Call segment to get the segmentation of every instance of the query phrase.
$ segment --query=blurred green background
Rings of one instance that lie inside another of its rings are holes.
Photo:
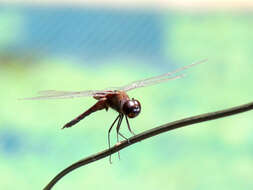
[[[107,148],[107,132],[110,125],[117,115],[114,111],[100,111],[86,118],[71,129],[61,130],[62,126],[95,103],[92,98],[37,101],[19,101],[18,98],[35,96],[37,91],[50,89],[61,90],[75,90],[100,89],[127,84],[132,81],[164,73],[208,57],[208,62],[186,71],[187,76],[182,79],[128,92],[130,96],[139,100],[142,105],[142,114],[129,122],[136,133],[188,116],[222,109],[252,101],[252,89],[253,29],[253,14],[249,12],[204,11],[200,12],[188,11],[121,10],[80,7],[20,6],[0,5],[0,97],[1,101],[0,112],[0,187],[5,190],[22,189],[41,189],[61,170],[80,159]],[[116,154],[112,156],[113,162],[111,166],[107,158],[78,169],[63,178],[53,189],[57,190],[72,189],[140,189],[151,190],[155,189],[200,190],[228,189],[233,190],[253,188],[253,130],[252,112],[203,123],[165,133],[141,142],[121,151],[121,161]],[[124,121],[121,132],[130,137]],[[115,131],[113,131],[111,140],[115,143],[116,139]]]

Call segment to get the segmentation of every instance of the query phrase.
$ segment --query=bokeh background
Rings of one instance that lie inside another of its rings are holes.
[[[127,84],[132,81],[164,73],[207,57],[209,62],[187,70],[185,78],[129,92],[130,96],[140,100],[142,104],[142,113],[136,118],[130,121],[133,129],[137,133],[184,117],[230,107],[252,101],[253,19],[250,3],[239,1],[224,1],[223,3],[210,1],[182,1],[180,5],[174,1],[153,4],[149,1],[143,1],[135,7],[135,3],[129,0],[126,6],[115,6],[114,2],[94,5],[83,3],[62,4],[58,2],[53,4],[49,3],[0,3],[0,164],[0,188],[7,190],[23,189],[28,190],[41,189],[61,170],[80,159],[107,148],[107,130],[117,114],[113,110],[97,112],[70,129],[61,130],[62,126],[95,103],[92,98],[86,98],[40,101],[19,101],[18,98],[35,96],[37,91],[50,89],[61,90],[75,90],[100,89]],[[121,151],[121,161],[116,154],[112,156],[113,164],[110,164],[107,158],[78,169],[63,178],[54,188],[55,190],[80,189],[139,189],[152,190],[157,189],[200,190],[228,189],[233,190],[253,188],[253,114],[249,112],[231,117],[199,124],[165,133],[141,142]],[[124,122],[121,131],[127,136],[131,136]],[[114,130],[111,140],[116,141]]]

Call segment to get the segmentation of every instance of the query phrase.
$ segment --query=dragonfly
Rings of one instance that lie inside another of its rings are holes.
[[[141,105],[138,100],[133,98],[129,98],[127,92],[138,88],[145,87],[168,81],[177,79],[181,78],[185,76],[184,74],[177,74],[194,66],[198,65],[207,61],[206,59],[182,67],[170,72],[156,76],[140,80],[135,81],[123,86],[117,87],[112,87],[100,90],[71,91],[63,91],[53,90],[39,91],[40,96],[28,98],[23,98],[23,100],[31,100],[54,99],[64,99],[73,98],[88,97],[92,97],[98,101],[92,106],[84,112],[72,120],[65,124],[62,128],[69,128],[73,126],[91,114],[97,111],[106,109],[104,110],[108,111],[109,107],[118,112],[118,115],[111,125],[108,131],[108,140],[109,148],[111,147],[110,142],[110,134],[113,127],[117,122],[116,132],[117,134],[117,142],[119,142],[119,136],[127,140],[128,140],[120,131],[121,124],[125,116],[128,129],[131,134],[136,135],[131,128],[128,118],[134,118],[140,114],[141,110]],[[111,157],[110,162],[111,164]]]

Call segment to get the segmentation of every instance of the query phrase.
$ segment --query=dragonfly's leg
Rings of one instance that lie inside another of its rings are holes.
[[[120,117],[120,114],[119,114],[110,127],[108,131],[108,140],[109,150],[110,148],[110,133],[113,127],[116,122]],[[110,153],[109,159],[110,165],[112,163],[111,160],[111,155]]]
[[[126,140],[127,140],[129,139],[122,134],[123,133],[118,132],[120,136]]]
[[[123,114],[120,114],[120,118],[118,122],[116,130],[117,132],[117,142],[119,142],[119,131],[122,121],[122,120],[124,116]],[[118,150],[118,156],[120,160],[120,153]]]
[[[123,117],[123,114],[120,114],[120,118],[118,122],[116,130],[117,134],[117,142],[119,142],[119,132],[122,121]]]
[[[128,128],[131,134],[132,133],[134,136],[135,134],[131,129],[127,116],[125,116]]]
[[[116,129],[117,133],[117,142],[119,142],[118,135],[125,139],[126,140],[128,140],[127,136],[126,138],[121,132],[120,134],[120,128],[121,124],[119,125],[118,125]],[[122,121],[124,117],[124,116],[122,113]]]
[[[69,122],[62,127],[64,128],[68,128],[74,125],[83,119],[87,116],[94,112],[104,109],[107,109],[107,105],[106,103],[107,99],[105,98],[101,99],[99,101],[86,111],[74,119]]]

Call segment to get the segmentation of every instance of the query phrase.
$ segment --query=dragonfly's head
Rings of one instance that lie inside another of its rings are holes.
[[[134,99],[130,100],[129,100],[124,103],[123,108],[123,113],[129,117],[129,118],[133,118],[137,116],[140,112],[141,110],[141,106],[139,101]]]

